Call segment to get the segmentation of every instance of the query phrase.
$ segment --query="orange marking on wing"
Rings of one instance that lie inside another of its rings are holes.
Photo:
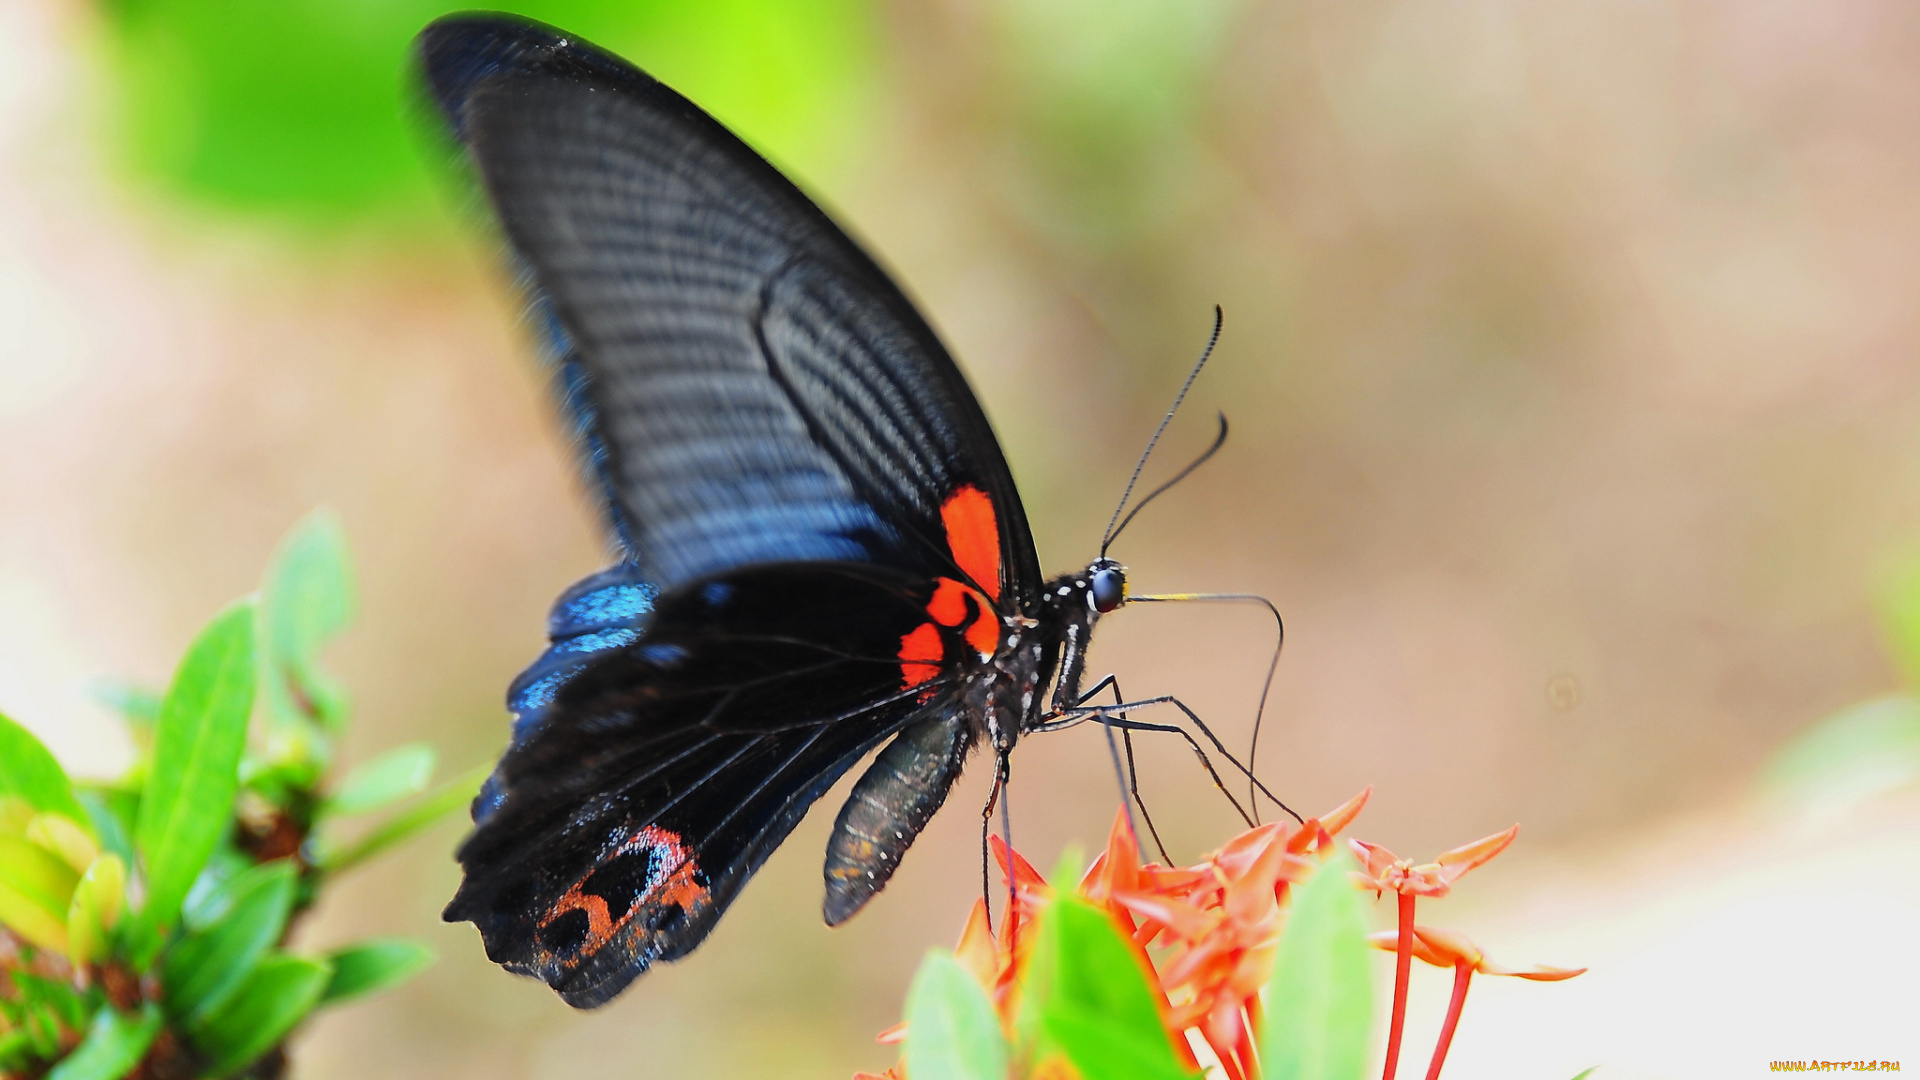
[[[571,911],[585,911],[589,922],[587,933],[573,954],[580,957],[592,955],[614,938],[639,911],[652,904],[673,903],[690,912],[706,902],[709,890],[698,882],[698,863],[678,833],[649,825],[637,831],[616,849],[605,855],[551,907],[538,924],[543,929]],[[650,853],[665,872],[656,877],[618,920],[612,918],[604,897],[583,891],[596,873],[615,859],[644,850]]]
[[[707,901],[709,890],[697,881],[697,863],[690,859],[680,865],[635,907],[635,911],[645,904],[662,903],[677,905],[690,914]]]
[[[944,647],[938,628],[930,623],[924,623],[902,637],[899,655],[905,687],[911,688],[934,678],[945,655]]]
[[[950,549],[956,564],[996,603],[1000,592],[1001,548],[996,514],[990,497],[977,486],[965,485],[956,490],[943,504],[941,510]]]
[[[596,951],[611,937],[615,928],[610,919],[606,903],[603,898],[581,893],[581,883],[576,883],[554,906],[540,924],[543,928],[567,913],[577,910],[586,912],[589,920],[589,927],[582,944],[577,951],[585,953]]]

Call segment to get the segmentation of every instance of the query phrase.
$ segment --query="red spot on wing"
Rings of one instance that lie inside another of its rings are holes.
[[[925,623],[903,636],[899,653],[904,684],[908,688],[920,685],[936,676],[944,657],[944,648],[938,628],[930,623]]]
[[[941,511],[950,550],[958,567],[994,601],[999,600],[1000,586],[1001,548],[997,517],[990,497],[977,486],[969,484],[959,488],[943,502]]]
[[[947,660],[946,641],[942,629],[959,630],[962,638],[985,660],[993,656],[999,645],[1001,627],[996,609],[983,592],[955,579],[942,577],[936,580],[934,591],[924,607],[929,620],[903,635],[898,655],[905,687],[912,688],[933,679]]]
[[[943,626],[958,627],[968,616],[967,600],[970,590],[960,582],[949,578],[939,578],[934,593],[926,606],[927,615],[935,622]]]
[[[937,581],[934,594],[925,607],[928,615],[935,623],[945,627],[963,628],[964,639],[985,657],[991,657],[999,646],[1000,626],[995,609],[982,593],[954,579],[942,578]]]
[[[983,659],[991,658],[997,650],[1000,636],[1000,625],[992,608],[983,608],[973,622],[966,628],[964,635],[967,641],[982,655]]]

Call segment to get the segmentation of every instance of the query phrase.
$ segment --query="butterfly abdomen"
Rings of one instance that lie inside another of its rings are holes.
[[[945,799],[975,741],[974,729],[965,715],[959,710],[909,726],[877,756],[855,785],[838,816],[827,849],[824,873],[826,886],[823,914],[828,925],[837,925],[853,915],[886,884],[907,849]]]

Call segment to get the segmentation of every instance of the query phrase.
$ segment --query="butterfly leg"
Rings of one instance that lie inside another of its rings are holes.
[[[1121,737],[1125,752],[1130,791],[1141,812],[1164,864],[1169,866],[1173,865],[1171,858],[1167,852],[1141,796],[1138,790],[1137,772],[1131,731],[1121,727]]]
[[[1101,720],[1110,752],[1113,756],[1116,775],[1124,788],[1123,803],[1129,807],[1129,820],[1131,825],[1131,808],[1136,804],[1164,863],[1171,867],[1172,863],[1138,787],[1137,771],[1130,729],[1108,722],[1112,719],[1126,720],[1124,713],[1117,717],[1095,714]],[[1102,691],[1111,691],[1116,707],[1125,701],[1116,676],[1110,673],[1102,678],[1074,702],[1074,706],[1083,706]],[[1123,776],[1118,753],[1114,746],[1113,731],[1118,727],[1125,750],[1125,768]]]
[[[1185,729],[1175,725],[1150,723],[1141,721],[1108,717],[1103,722],[1119,729],[1129,731],[1147,731],[1177,734],[1183,737],[1194,752],[1211,779],[1236,812],[1250,828],[1254,825],[1253,818],[1226,787],[1223,779],[1208,756],[1195,739]]]
[[[1139,702],[1136,707],[1152,704],[1170,704],[1181,712],[1206,738],[1226,761],[1247,778],[1251,784],[1264,794],[1277,806],[1295,819],[1297,823],[1304,823],[1303,819],[1267,788],[1257,777],[1249,766],[1241,763],[1203,721],[1194,710],[1176,697],[1168,695]]]
[[[987,915],[988,931],[992,931],[991,905],[990,840],[993,816],[996,806],[1001,811],[1003,840],[1011,857],[1010,812],[1006,795],[1006,788],[1010,773],[1010,756],[1005,749],[995,748],[995,771],[989,795],[982,812],[981,851],[982,898]],[[1007,917],[1010,918],[1016,898],[1016,889],[1010,863],[1007,875],[1008,880]]]
[[[1058,730],[1091,719],[1096,713],[1122,713],[1155,705],[1171,705],[1183,714],[1231,766],[1277,806],[1297,821],[1303,819],[1281,800],[1226,748],[1221,741],[1191,708],[1175,697],[1168,695],[1102,706],[1075,706],[1059,711],[1053,719],[1045,719],[1032,730],[1039,731]],[[1180,734],[1201,759],[1218,785],[1219,777],[1204,751],[1190,733],[1181,727],[1173,725],[1150,725],[1135,721],[1113,720],[1116,726],[1138,730],[1155,730]],[[1242,817],[1253,820],[1229,792],[1228,797]]]

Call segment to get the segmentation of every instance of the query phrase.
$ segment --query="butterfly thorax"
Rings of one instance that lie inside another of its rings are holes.
[[[1081,571],[1056,577],[1044,586],[1038,598],[1035,635],[1048,643],[1049,656],[1041,674],[1040,685],[1058,668],[1048,711],[1040,711],[1037,701],[1026,701],[1020,714],[1022,730],[1028,730],[1079,704],[1088,648],[1094,626],[1102,615],[1124,605],[1126,596],[1125,568],[1103,556]]]
[[[962,713],[972,729],[972,736],[1004,757],[1020,736],[1079,704],[1087,647],[1099,617],[1124,603],[1124,567],[1103,558],[1081,571],[1056,577],[1045,584],[1029,606],[1030,616],[1001,614],[999,639],[990,659],[982,655],[982,663],[963,667]]]

